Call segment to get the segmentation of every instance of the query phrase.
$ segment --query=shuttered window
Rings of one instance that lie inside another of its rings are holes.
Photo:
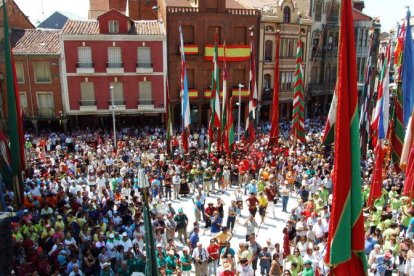
[[[109,33],[119,33],[119,22],[114,20],[110,20],[112,21],[108,21],[109,27]]]
[[[94,83],[92,82],[81,82],[81,98],[80,105],[85,106],[89,106],[96,105],[96,103],[94,91]]]
[[[37,93],[38,115],[42,117],[52,117],[54,114],[54,106],[53,97],[52,93],[48,92],[37,92]]]
[[[18,83],[24,83],[24,76],[23,63],[18,62],[16,63],[15,64],[17,79]]]
[[[137,67],[142,68],[151,68],[153,67],[151,57],[151,51],[150,47],[138,47],[138,62]]]
[[[34,63],[35,75],[35,79],[36,83],[49,83],[51,82],[51,78],[50,67],[48,62],[36,62]]]
[[[124,98],[123,83],[121,82],[111,82],[110,85],[111,86],[113,90],[113,94],[114,104],[117,105],[124,105],[125,103]],[[112,100],[108,101],[111,102],[111,101]]]
[[[142,81],[140,82],[139,83],[139,104],[142,105],[149,105],[153,104],[152,91],[152,85],[150,81]]]
[[[26,92],[19,92],[19,94],[20,106],[23,112],[23,113],[27,113],[27,97]]]
[[[110,68],[122,68],[123,66],[122,64],[121,49],[120,47],[109,47],[108,50],[108,62],[107,67]]]
[[[89,47],[78,47],[78,60],[77,67],[80,68],[92,68],[93,66],[92,61],[92,57],[91,48]]]

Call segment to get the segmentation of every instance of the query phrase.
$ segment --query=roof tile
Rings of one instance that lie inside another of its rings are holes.
[[[11,35],[11,46],[15,54],[59,54],[60,52],[59,38],[60,30],[44,30],[28,29],[24,30],[18,29],[13,29]]]
[[[96,20],[68,20],[62,30],[62,34],[67,35],[99,35],[99,22]],[[157,20],[142,20],[140,21],[134,21],[133,20],[134,24],[129,33],[129,34],[134,35],[163,35],[162,27]]]

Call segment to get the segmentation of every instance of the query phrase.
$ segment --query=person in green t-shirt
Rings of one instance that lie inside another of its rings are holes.
[[[192,264],[192,260],[191,256],[188,252],[188,250],[187,248],[183,248],[182,253],[181,257],[180,255],[181,268],[183,276],[190,276],[191,274]]]
[[[314,276],[314,272],[312,266],[312,261],[310,260],[306,260],[304,264],[304,268],[301,275],[304,276]]]

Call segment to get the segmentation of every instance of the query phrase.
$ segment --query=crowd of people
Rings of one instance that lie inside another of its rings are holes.
[[[289,137],[289,124],[281,124],[278,146],[268,147],[268,126],[264,125],[258,133],[256,141],[249,145],[238,141],[230,156],[218,151],[215,143],[210,154],[207,149],[207,132],[205,128],[193,129],[190,138],[190,154],[183,154],[179,133],[171,139],[172,152],[168,155],[164,129],[160,128],[124,128],[118,134],[115,148],[109,130],[79,130],[69,133],[47,132],[25,135],[25,147],[28,164],[25,182],[23,208],[16,207],[14,191],[3,186],[7,210],[13,212],[12,224],[13,252],[12,266],[14,275],[91,275],[95,276],[145,274],[146,258],[145,228],[143,214],[143,187],[137,171],[143,169],[150,183],[149,189],[156,264],[160,275],[303,275],[328,275],[330,270],[323,260],[325,254],[333,186],[331,176],[333,160],[332,149],[320,145],[322,121],[306,121],[306,143],[294,145]],[[414,223],[411,199],[400,196],[404,177],[389,172],[384,183],[383,195],[373,205],[364,209],[366,232],[365,250],[371,275],[390,275],[394,272],[404,275],[414,275]],[[283,211],[288,218],[283,229],[271,229],[260,234],[269,236],[265,243],[256,241],[262,223],[267,220],[280,219]],[[373,168],[373,157],[370,151],[366,160],[361,163],[363,174],[363,201],[367,200]],[[235,225],[245,228],[243,239],[235,239]],[[183,210],[179,202],[191,199],[193,210]],[[226,194],[232,199],[229,203],[214,195]],[[209,243],[203,243],[201,238],[207,235]],[[190,212],[194,213],[194,220],[190,219]]]

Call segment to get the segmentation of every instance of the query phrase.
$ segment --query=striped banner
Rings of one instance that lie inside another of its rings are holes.
[[[296,142],[298,140],[305,144],[304,114],[304,96],[303,79],[302,56],[302,44],[301,40],[298,40],[297,52],[296,59],[296,64],[294,80],[294,97],[293,102],[292,125],[292,134]]]

